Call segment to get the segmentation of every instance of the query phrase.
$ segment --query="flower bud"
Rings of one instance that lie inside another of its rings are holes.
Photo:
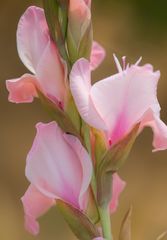
[[[82,57],[89,58],[92,45],[92,33],[91,18],[90,5],[90,1],[82,0],[70,0],[68,19],[69,17],[67,36],[67,43],[70,60],[71,60],[73,64],[78,58]]]

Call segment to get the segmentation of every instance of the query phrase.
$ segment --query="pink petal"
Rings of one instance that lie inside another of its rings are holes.
[[[81,209],[86,209],[88,197],[88,192],[87,190],[91,180],[92,174],[92,166],[89,155],[88,155],[86,150],[84,149],[79,140],[75,137],[74,136],[65,134],[65,138],[69,144],[75,152],[78,158],[79,160],[80,158],[80,163],[82,167],[82,183],[80,189],[79,201],[79,205]]]
[[[115,173],[113,176],[112,194],[112,199],[110,203],[110,209],[111,213],[114,213],[116,210],[118,205],[119,197],[121,193],[125,187],[126,183],[118,176],[119,175]]]
[[[71,141],[68,136],[62,132],[62,131],[55,122],[52,122],[48,124],[43,124],[41,123],[37,124],[37,134],[34,141],[33,146],[27,157],[26,175],[30,182],[40,191],[45,195],[51,198],[58,199],[62,199],[67,202],[77,207],[80,207],[79,203],[80,199],[80,195],[87,190],[90,179],[90,173],[88,168],[88,175],[83,174],[83,171],[85,171],[85,166],[88,166],[88,162],[89,157],[78,142],[71,137]],[[82,161],[85,161],[85,164],[81,164]],[[78,150],[80,154],[78,157]],[[89,166],[91,166],[90,162]]]
[[[37,190],[37,188],[32,185],[30,185],[23,197],[21,199],[23,204],[25,215],[25,226],[26,230],[30,232],[31,234],[36,235],[39,233],[39,224],[36,219],[38,218],[46,212],[47,212],[49,208],[53,206],[55,203],[55,201],[51,198],[49,198],[47,197]]]
[[[89,62],[85,59],[81,58],[83,59],[78,60],[73,66],[72,70],[70,74],[70,85],[71,91],[75,101],[77,107],[83,119],[91,125],[98,128],[106,129],[105,121],[104,121],[99,113],[95,107],[94,103],[92,102],[91,95],[91,75],[90,66]]]
[[[159,114],[154,113],[150,108],[145,114],[141,123],[141,128],[145,128],[143,127],[148,126],[152,128],[154,136],[153,137],[153,144],[154,150],[152,151],[156,151],[163,150],[167,149],[167,126],[160,118]]]
[[[17,32],[17,42],[18,52],[20,57],[24,64],[31,72],[35,73],[36,71],[37,66],[42,55],[48,42],[49,41],[50,41],[49,37],[49,33],[45,18],[43,9],[39,8],[40,7],[30,6],[25,12],[22,16],[19,22]]]
[[[38,64],[36,71],[36,75],[40,85],[43,90],[44,93],[49,97],[54,100],[54,98],[59,101],[64,101],[65,91],[65,74],[64,72],[62,63],[60,62],[60,58],[55,45],[53,42],[49,41]]]
[[[34,76],[29,74],[26,74],[21,77],[21,78],[9,80],[6,81],[6,86],[9,92],[9,100],[10,102],[19,103],[23,103],[32,102],[34,97],[37,97],[36,87],[38,86],[37,81],[37,80]]]
[[[92,50],[91,54],[90,63],[91,70],[94,70],[101,64],[104,59],[106,54],[104,48],[98,43],[94,41],[93,43]]]
[[[80,59],[75,63],[70,76],[71,83],[70,84],[72,93],[78,109],[83,119],[92,126],[106,131],[108,138],[114,143],[123,138],[142,117],[149,108],[153,109],[153,111],[158,113],[160,109],[156,95],[157,83],[160,75],[159,71],[153,73],[152,66],[148,65],[141,67],[133,65],[124,71],[95,83],[91,88],[90,85],[90,81],[89,62],[83,59]]]

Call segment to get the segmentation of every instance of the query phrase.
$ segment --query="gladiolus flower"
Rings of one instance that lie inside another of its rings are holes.
[[[32,148],[27,156],[26,175],[31,184],[27,191],[23,197],[22,200],[24,207],[26,228],[33,234],[37,234],[39,230],[39,226],[36,220],[39,217],[53,205],[56,199],[60,199],[82,210],[86,209],[88,193],[88,188],[91,180],[92,172],[92,164],[88,154],[77,138],[71,135],[63,133],[62,131],[54,121],[48,124],[43,124],[41,123],[37,124],[37,133]]]
[[[9,101],[17,103],[23,103],[32,102],[34,98],[38,96],[37,89],[59,106],[63,107],[66,95],[66,90],[67,86],[66,81],[66,76],[63,65],[60,59],[56,46],[51,39],[49,34],[49,30],[46,21],[43,9],[38,7],[30,6],[25,12],[21,18],[18,25],[17,34],[17,43],[18,51],[20,58],[24,64],[33,74],[25,74],[19,78],[7,80],[6,85],[9,92]],[[105,55],[105,51],[100,45],[95,42],[92,48],[91,60],[92,64],[92,70],[96,68],[102,61]]]
[[[23,75],[21,78],[16,79],[7,81],[7,88],[9,91],[9,101],[18,103],[23,102],[32,102],[33,98],[37,96],[37,88],[41,91],[48,97],[53,101],[57,103],[59,102],[63,103],[65,95],[65,81],[64,70],[56,47],[49,35],[49,32],[45,18],[43,9],[36,7],[32,6],[27,9],[21,18],[18,25],[17,34],[17,42],[18,52],[21,59],[24,64],[34,75],[28,74]]]
[[[105,132],[107,141],[109,146],[116,143],[129,133],[136,124],[140,122],[140,128],[139,132],[146,126],[150,126],[153,130],[154,136],[153,145],[155,150],[162,150],[167,148],[167,126],[160,120],[160,107],[157,98],[157,85],[160,75],[160,71],[153,72],[153,69],[151,65],[138,66],[138,63],[134,65],[125,67],[122,69],[117,59],[115,58],[119,71],[120,72],[100,81],[91,86],[91,76],[90,63],[85,59],[81,59],[76,62],[73,67],[70,76],[70,85],[73,96],[79,112],[84,120],[90,125]]]

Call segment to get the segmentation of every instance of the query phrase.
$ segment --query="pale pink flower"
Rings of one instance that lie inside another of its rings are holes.
[[[63,107],[65,101],[67,84],[66,80],[66,76],[63,65],[60,59],[56,46],[51,39],[49,34],[49,30],[46,21],[43,9],[38,7],[30,6],[25,12],[21,18],[18,25],[17,34],[17,45],[18,51],[20,58],[29,71],[33,72],[33,75],[28,73],[20,77],[15,79],[7,80],[6,85],[9,92],[9,101],[17,103],[21,103],[32,102],[34,98],[38,96],[37,89],[43,92],[44,95],[54,102],[59,106]],[[105,55],[104,49],[100,45],[95,42],[93,45],[91,57],[92,67],[90,68],[95,69],[101,63]]]
[[[45,18],[43,9],[36,7],[32,6],[27,9],[21,18],[18,24],[17,35],[17,45],[18,51],[20,58],[24,64],[34,75],[26,74],[19,78],[11,80],[8,80],[6,84],[9,91],[9,101],[18,103],[23,102],[32,102],[33,98],[37,96],[37,87],[41,91],[52,100],[57,103],[64,101],[65,93],[65,81],[64,70],[56,47],[49,35],[49,32]]]
[[[27,230],[33,234],[37,234],[39,230],[39,226],[36,219],[51,207],[56,199],[60,199],[82,210],[86,209],[87,203],[88,191],[87,191],[91,180],[92,172],[92,165],[90,157],[77,138],[71,135],[63,133],[62,131],[54,121],[48,124],[43,124],[41,123],[37,124],[37,133],[32,148],[27,156],[26,171],[26,175],[31,184],[24,196],[23,195],[22,201],[24,206],[25,216],[25,222]]]
[[[154,136],[153,145],[155,150],[162,150],[167,148],[167,126],[160,120],[160,107],[157,98],[157,85],[160,75],[160,71],[153,72],[152,66],[148,64],[143,66],[138,66],[138,62],[134,65],[125,67],[125,63],[123,69],[116,58],[115,58],[119,71],[120,72],[100,81],[91,86],[91,67],[89,62],[85,59],[81,59],[76,62],[73,67],[70,76],[70,85],[73,96],[79,112],[85,121],[92,126],[105,132],[107,141],[109,145],[114,144],[124,137],[137,123],[141,123],[139,132],[146,126],[150,126],[153,130]]]

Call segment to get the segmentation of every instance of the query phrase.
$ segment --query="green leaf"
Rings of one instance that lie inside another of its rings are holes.
[[[55,120],[63,131],[67,133],[69,133],[79,138],[84,147],[84,144],[79,132],[78,132],[76,128],[67,114],[52,102],[46,97],[45,96],[42,92],[38,91],[38,95],[40,99],[42,104],[53,120]]]
[[[112,174],[120,169],[122,165],[123,165],[129,154],[137,136],[138,131],[139,127],[140,124],[138,124],[131,130],[132,131],[128,134],[121,140],[113,146],[107,151],[97,167],[96,177],[97,181],[97,196],[98,204],[101,206],[106,205],[110,202],[112,195]]]
[[[156,240],[163,240],[167,239],[167,231],[164,232],[159,236],[158,237]]]
[[[131,218],[132,212],[132,208],[131,206],[125,215],[122,222],[119,236],[119,240],[131,240]]]
[[[78,209],[60,200],[56,200],[56,205],[59,210],[62,214],[64,218],[73,232],[77,237],[78,239],[83,240],[90,240],[99,236],[101,236],[100,235],[96,227],[88,218],[85,214]]]

